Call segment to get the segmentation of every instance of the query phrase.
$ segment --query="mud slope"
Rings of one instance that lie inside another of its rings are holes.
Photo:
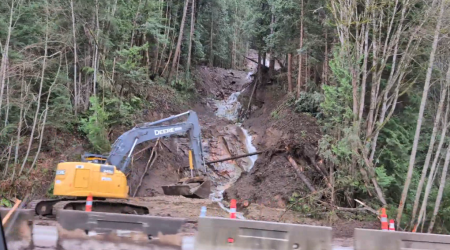
[[[246,139],[241,128],[233,122],[223,117],[216,116],[217,102],[227,99],[234,93],[241,91],[249,81],[244,71],[228,70],[217,68],[199,67],[194,74],[196,87],[199,91],[198,97],[191,105],[191,109],[197,112],[202,132],[202,142],[206,161],[212,161],[248,153],[246,146]],[[163,195],[162,186],[174,184],[178,179],[182,178],[188,163],[189,141],[187,136],[174,136],[161,140],[156,150],[158,156],[153,166],[144,174],[151,150],[156,142],[149,142],[139,146],[135,151],[131,172],[128,178],[132,196],[136,192],[136,197],[150,197]],[[251,167],[251,159],[247,157],[236,160],[219,163],[212,165],[214,170],[208,169],[208,174],[213,181],[215,194],[211,198],[221,200],[221,192],[238,178],[244,170]],[[167,110],[170,112],[148,114],[147,122],[155,121],[188,110]],[[136,191],[142,177],[142,183],[137,192]]]
[[[252,112],[243,124],[253,135],[253,144],[261,151],[268,151],[259,157],[251,172],[242,175],[235,185],[226,191],[226,199],[234,198],[247,200],[272,207],[284,207],[295,192],[302,196],[310,193],[302,181],[298,178],[294,169],[286,156],[291,155],[308,178],[314,182],[320,181],[319,174],[314,171],[316,163],[317,149],[321,134],[315,119],[309,115],[296,113],[287,105],[287,98],[281,85],[273,85],[259,86],[252,102]],[[246,108],[250,94],[250,87],[242,95],[241,100]]]

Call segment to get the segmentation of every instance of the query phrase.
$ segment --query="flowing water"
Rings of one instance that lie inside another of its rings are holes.
[[[217,106],[216,116],[225,118],[236,123],[236,127],[238,138],[240,142],[245,148],[248,153],[252,153],[257,152],[256,148],[252,143],[252,137],[245,128],[243,128],[241,124],[237,123],[238,119],[239,112],[242,106],[238,99],[241,92],[235,92],[229,96],[226,100],[216,100],[214,101],[216,108]],[[229,210],[222,204],[223,196],[223,192],[228,188],[234,184],[240,176],[243,171],[249,172],[253,167],[258,157],[257,155],[247,157],[240,159],[241,167],[237,166],[237,161],[233,161],[234,164],[225,162],[220,164],[219,168],[224,168],[228,169],[231,167],[234,173],[234,176],[225,182],[221,182],[217,183],[217,186],[213,192],[210,198],[214,201],[218,202],[219,206],[226,211]],[[238,214],[237,213],[237,217],[244,219],[242,215]]]

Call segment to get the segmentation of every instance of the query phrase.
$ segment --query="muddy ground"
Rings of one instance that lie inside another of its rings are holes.
[[[313,219],[311,215],[292,211],[290,201],[294,194],[300,197],[306,197],[311,193],[305,186],[290,163],[288,157],[294,158],[302,172],[319,188],[325,181],[320,173],[320,160],[317,156],[317,149],[321,134],[315,118],[308,115],[295,113],[287,104],[290,97],[285,94],[285,86],[275,81],[269,81],[257,87],[252,100],[251,113],[239,120],[234,119],[240,112],[247,107],[253,87],[249,74],[254,68],[250,62],[248,72],[215,68],[199,67],[195,73],[197,96],[193,102],[183,106],[170,98],[171,94],[170,90],[161,90],[156,102],[159,107],[158,111],[145,112],[141,120],[150,122],[186,111],[190,108],[198,113],[202,130],[202,142],[205,154],[205,161],[212,161],[238,155],[249,153],[246,131],[251,135],[251,141],[256,150],[265,152],[258,156],[255,164],[250,157],[214,164],[207,171],[214,184],[213,193],[210,200],[191,199],[180,197],[163,196],[162,186],[173,184],[185,175],[188,164],[188,139],[184,136],[162,139],[155,150],[157,155],[155,162],[148,171],[144,173],[155,142],[150,142],[139,145],[135,151],[128,178],[130,189],[130,197],[136,195],[142,204],[150,207],[150,215],[187,218],[191,221],[185,231],[193,233],[196,229],[196,222],[202,206],[207,206],[207,216],[229,217],[227,210],[229,200],[234,198],[241,202],[245,200],[251,204],[247,207],[238,206],[238,213],[247,219],[267,221],[329,226],[333,226],[334,237],[341,238],[338,244],[342,246],[352,245],[345,238],[352,238],[354,228],[378,228],[379,223],[350,221],[333,218],[332,220],[325,215],[319,220]],[[114,139],[129,128],[121,127],[111,132],[110,136]],[[82,148],[73,146],[73,153],[82,154]],[[238,99],[242,104],[227,100]],[[214,202],[222,200],[222,194],[224,199],[222,203]]]
[[[215,68],[199,67],[196,74],[196,87],[200,94],[197,102],[191,104],[192,109],[198,113],[202,129],[203,145],[205,153],[205,161],[212,161],[236,155],[248,153],[243,128],[251,135],[252,143],[258,151],[263,151],[252,167],[252,160],[248,157],[237,160],[213,164],[215,170],[207,172],[215,185],[212,200],[220,200],[222,191],[224,197],[223,206],[228,207],[228,201],[233,198],[239,201],[249,201],[250,207],[244,208],[238,205],[238,209],[246,219],[328,226],[334,226],[334,237],[345,238],[352,237],[354,228],[378,228],[378,223],[349,221],[333,218],[332,224],[325,214],[319,221],[310,214],[303,214],[291,211],[290,201],[294,194],[300,197],[308,196],[311,192],[307,189],[288,160],[289,156],[293,157],[303,172],[315,185],[325,185],[325,181],[320,173],[320,160],[317,156],[318,146],[321,135],[316,119],[306,114],[296,113],[286,104],[289,100],[280,84],[267,83],[258,87],[253,98],[252,113],[246,118],[235,121],[234,106],[240,104],[226,104],[228,109],[224,111],[217,101],[231,100],[238,91],[242,93],[237,97],[243,104],[237,109],[240,113],[247,105],[252,88],[252,79],[247,72]],[[215,202],[208,200],[194,200],[181,197],[164,197],[161,186],[172,184],[183,176],[183,167],[188,166],[188,140],[184,137],[163,140],[158,149],[158,158],[155,164],[145,176],[136,196],[145,198],[151,207],[151,215],[178,217],[185,217],[195,221],[199,214],[201,206],[207,206],[209,215],[223,217],[228,217],[228,213]],[[129,183],[134,191],[147,162],[149,154],[148,150],[135,162]]]

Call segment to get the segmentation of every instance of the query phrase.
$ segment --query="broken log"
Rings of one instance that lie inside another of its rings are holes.
[[[316,192],[316,190],[309,180],[301,171],[299,167],[295,161],[291,156],[288,156],[288,159],[291,164],[296,171],[299,177],[309,189],[312,193]]]
[[[246,57],[246,59],[251,61],[257,64],[259,63],[255,60],[251,58],[244,56],[245,59]]]
[[[242,158],[250,156],[257,155],[264,153],[265,152],[253,152],[255,153],[251,153],[243,155],[235,156],[227,158],[214,161],[204,163],[206,164],[208,164],[206,165],[216,163],[232,160]]]
[[[5,226],[11,216],[17,209],[21,203],[21,200],[16,199],[15,204],[12,208],[3,219],[2,221],[2,225]]]
[[[251,106],[252,100],[258,84],[259,83],[259,79],[258,78],[255,82],[251,95],[249,101],[248,106],[246,112],[249,114],[251,114]]]
[[[371,212],[378,216],[379,216],[379,212],[378,212],[374,209],[368,206],[364,203],[363,202],[358,200],[359,199],[353,199],[357,202],[365,208],[363,209],[367,209],[366,210]]]

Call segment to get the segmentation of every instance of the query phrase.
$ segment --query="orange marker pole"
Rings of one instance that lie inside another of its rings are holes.
[[[234,199],[232,199],[230,203],[230,218],[232,219],[236,219],[236,200]]]
[[[92,212],[93,199],[92,194],[89,194],[88,198],[87,196],[87,200],[85,210],[87,212]]]
[[[390,230],[387,228],[389,228],[387,214],[386,215],[386,210],[387,209],[383,208],[381,210],[381,230],[386,231]]]

